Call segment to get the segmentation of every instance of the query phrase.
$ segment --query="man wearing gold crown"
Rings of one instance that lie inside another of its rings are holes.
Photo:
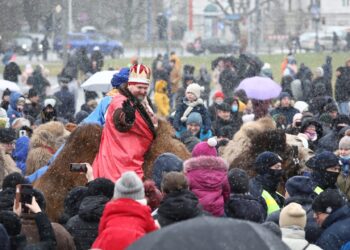
[[[155,130],[158,124],[157,119],[147,99],[147,93],[150,83],[151,70],[146,66],[142,64],[136,64],[131,67],[128,84],[120,89],[118,94],[114,97],[107,111],[106,122],[102,134],[99,151],[93,163],[93,174],[95,178],[102,177],[115,181],[126,171],[134,171],[143,179],[143,171],[142,167],[144,160],[144,155],[148,150],[156,134]]]

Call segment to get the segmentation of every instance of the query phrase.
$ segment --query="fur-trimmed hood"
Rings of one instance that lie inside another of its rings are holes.
[[[193,170],[203,169],[204,170],[218,170],[227,171],[229,167],[228,163],[222,158],[221,157],[205,156],[201,156],[197,157],[191,158],[184,162],[184,171],[185,173],[189,172]]]

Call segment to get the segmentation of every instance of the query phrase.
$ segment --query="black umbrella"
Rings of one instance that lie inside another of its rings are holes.
[[[136,242],[127,249],[134,250],[140,249],[144,250],[155,249],[170,250],[174,249],[189,250],[197,249],[206,250],[246,250],[251,249],[268,250],[285,250],[289,249],[279,238],[258,224],[244,221],[227,218],[203,217],[199,217],[174,224],[163,228],[157,231],[147,235]]]

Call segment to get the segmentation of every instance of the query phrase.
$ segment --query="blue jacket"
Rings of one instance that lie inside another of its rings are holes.
[[[323,223],[322,227],[325,229],[318,240],[317,239],[316,244],[320,247],[325,250],[332,250],[339,249],[346,243],[350,240],[350,208],[348,204],[347,204],[329,215]]]
[[[18,111],[17,110],[17,103],[18,99],[22,96],[20,93],[16,92],[12,92],[10,96],[10,104],[7,111],[7,115],[10,121],[10,125],[12,125],[12,122],[17,118],[23,117],[23,113]]]
[[[87,117],[81,122],[84,123],[96,123],[101,126],[104,126],[105,122],[105,115],[112,99],[114,97],[109,96],[105,96],[100,102],[96,108],[90,113],[88,117]]]
[[[203,122],[202,127],[204,131],[207,131],[211,129],[211,122],[208,110],[207,110],[203,104],[199,104],[192,109],[191,113],[193,112],[197,112],[201,115],[202,119]],[[182,102],[176,109],[175,117],[174,118],[173,125],[176,131],[180,131],[182,127],[185,127],[186,129],[186,124],[185,122],[181,122],[181,118],[183,115],[188,106],[185,102]]]
[[[292,124],[293,122],[293,118],[295,114],[299,113],[300,112],[296,109],[292,107],[285,107],[287,108],[282,107],[278,107],[274,109],[270,112],[270,113],[272,117],[275,115],[282,115],[286,118],[287,124],[288,125]]]
[[[26,161],[29,149],[29,146],[30,140],[27,136],[23,136],[23,137],[18,138],[16,142],[15,149],[12,154],[13,157],[16,162],[16,166],[20,169],[21,169],[23,175],[25,174],[26,170]]]

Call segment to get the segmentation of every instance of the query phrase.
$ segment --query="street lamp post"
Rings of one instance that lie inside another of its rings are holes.
[[[321,16],[320,15],[320,7],[318,3],[316,3],[311,6],[311,10],[312,18],[315,24],[315,32],[316,36],[315,41],[315,48],[316,52],[320,51],[319,36],[319,25]]]

